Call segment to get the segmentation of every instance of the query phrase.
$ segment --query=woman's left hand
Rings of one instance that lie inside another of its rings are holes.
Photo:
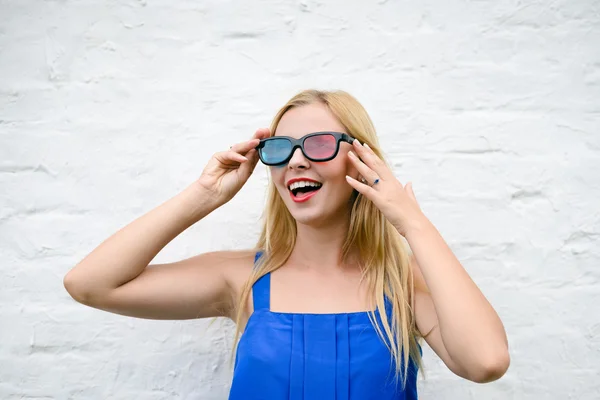
[[[351,161],[366,182],[360,182],[346,175],[347,182],[360,193],[372,201],[375,205],[403,236],[414,226],[422,221],[425,217],[416,199],[410,182],[403,186],[384,162],[367,144],[361,145],[359,140],[354,140],[353,145],[355,153],[351,150],[348,154]]]

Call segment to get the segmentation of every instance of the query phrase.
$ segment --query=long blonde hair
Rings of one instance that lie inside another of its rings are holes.
[[[376,310],[368,313],[377,332],[392,354],[396,369],[396,377],[402,372],[403,382],[405,386],[410,357],[421,370],[421,357],[417,340],[420,335],[416,327],[413,305],[414,292],[413,277],[409,261],[409,249],[403,238],[371,201],[355,190],[351,200],[351,209],[349,229],[342,248],[342,262],[347,261],[352,249],[357,249],[364,280],[366,279],[370,302],[376,305]],[[264,223],[256,248],[264,252],[243,288],[237,307],[235,344],[243,331],[242,323],[249,314],[248,304],[252,286],[262,276],[277,269],[285,263],[291,254],[296,242],[296,223],[279,194],[274,184],[270,180],[265,210],[263,215]],[[343,91],[329,91],[305,90],[294,96],[277,113],[271,125],[271,134],[274,134],[281,118],[290,108],[317,103],[325,104],[345,128],[346,132],[363,143],[367,143],[378,156],[382,156],[374,126],[365,109],[353,96]],[[392,305],[392,317],[390,322],[385,311],[385,297]],[[379,313],[382,326],[376,321],[375,312]]]

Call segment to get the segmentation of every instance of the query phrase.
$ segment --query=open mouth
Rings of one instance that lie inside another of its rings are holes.
[[[322,188],[322,184],[317,182],[296,182],[287,187],[290,192],[292,197],[296,201],[306,200],[311,197]]]

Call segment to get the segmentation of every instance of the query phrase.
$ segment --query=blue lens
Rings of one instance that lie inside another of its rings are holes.
[[[290,141],[286,139],[273,139],[265,142],[262,151],[262,156],[265,161],[270,164],[276,164],[281,163],[291,154],[292,145]]]

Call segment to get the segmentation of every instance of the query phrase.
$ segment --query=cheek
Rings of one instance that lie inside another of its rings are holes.
[[[284,180],[285,176],[285,168],[281,166],[269,166],[269,172],[271,180],[274,184],[277,191],[283,196],[286,189]]]
[[[357,170],[349,159],[346,153],[340,153],[340,157],[336,157],[335,162],[329,164],[323,173],[328,179],[336,182],[347,183],[345,176],[348,175],[355,177],[357,173]]]
[[[354,165],[350,160],[348,156],[347,152],[346,152],[342,154],[341,160],[342,162],[340,166],[340,170],[341,170],[344,176],[343,177],[345,180],[345,175],[348,175],[352,177],[356,176],[358,172]]]
[[[358,170],[357,169],[351,161],[348,161],[347,165],[346,166],[346,172],[348,176],[354,177],[358,174]]]
[[[270,165],[269,170],[271,177],[274,182],[278,182],[283,178],[285,171],[285,166],[271,166]]]

